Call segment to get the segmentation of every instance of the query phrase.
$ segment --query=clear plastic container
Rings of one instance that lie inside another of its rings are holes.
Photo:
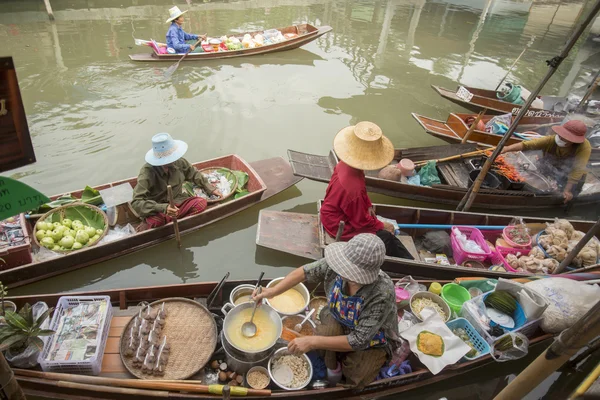
[[[277,36],[277,35],[281,32],[276,29],[270,29],[263,32],[264,39],[271,39]]]

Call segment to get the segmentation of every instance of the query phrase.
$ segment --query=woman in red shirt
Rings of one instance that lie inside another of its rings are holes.
[[[337,165],[330,180],[320,212],[321,221],[326,231],[332,236],[336,236],[340,220],[345,222],[342,240],[346,241],[361,233],[372,233],[380,237],[386,245],[386,255],[413,259],[411,255],[394,235],[394,228],[391,224],[382,222],[377,219],[370,200],[367,194],[364,170],[378,170],[390,164],[394,156],[394,149],[390,140],[383,135],[381,129],[376,125],[370,122],[361,122],[354,126],[350,126],[343,129],[337,134],[334,140],[334,150],[341,161]]]

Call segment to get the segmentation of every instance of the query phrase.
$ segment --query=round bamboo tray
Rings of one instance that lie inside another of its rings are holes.
[[[58,207],[51,210],[41,216],[36,222],[44,221],[53,214],[60,213],[61,221],[66,218],[65,215],[65,211],[69,208],[79,207],[83,207],[88,208],[95,212],[101,216],[103,220],[104,226],[103,232],[100,236],[98,240],[91,244],[84,245],[81,249],[75,250],[50,250],[59,253],[69,253],[88,248],[94,246],[102,240],[107,233],[109,229],[109,222],[107,217],[105,213],[99,208],[95,206],[79,202],[73,203]],[[33,239],[37,246],[43,247],[40,243],[36,235],[37,227],[34,225]]]
[[[127,344],[127,338],[131,329],[134,317],[126,325],[121,335],[119,346],[119,350],[122,362],[127,370],[139,379],[166,380],[181,380],[186,379],[194,375],[207,364],[215,350],[217,342],[217,328],[212,314],[202,305],[192,300],[184,298],[167,298],[149,304],[154,307],[159,307],[164,301],[167,314],[166,323],[160,335],[161,339],[164,335],[171,347],[169,359],[165,369],[165,374],[161,376],[142,373],[141,369],[133,366],[133,357],[124,357]]]
[[[220,198],[216,200],[213,200],[207,199],[207,203],[211,204],[212,203],[216,203],[224,200],[230,197],[234,194],[237,187],[238,182],[237,181],[237,177],[230,169],[223,167],[208,167],[200,170],[198,171],[204,174],[210,173],[217,170],[221,169],[229,171],[232,174],[234,183],[231,188],[230,190],[231,190],[229,194]]]

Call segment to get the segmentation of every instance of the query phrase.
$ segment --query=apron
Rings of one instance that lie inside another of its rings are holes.
[[[544,152],[544,161],[540,166],[540,171],[546,175],[555,177],[558,185],[561,189],[565,187],[568,181],[568,176],[574,164],[574,157],[577,149],[577,145],[570,146],[567,154],[563,156],[558,156],[558,146],[554,142],[548,152]],[[585,174],[582,178],[581,186],[585,180]]]
[[[330,312],[334,319],[342,325],[351,329],[358,325],[358,319],[363,306],[364,298],[360,296],[347,296],[342,293],[343,279],[338,275],[332,288],[328,299],[330,308]],[[370,347],[380,347],[386,344],[385,335],[381,329],[370,341]]]

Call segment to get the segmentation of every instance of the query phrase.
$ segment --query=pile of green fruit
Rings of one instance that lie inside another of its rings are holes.
[[[89,246],[97,242],[104,231],[101,229],[96,229],[90,226],[86,226],[79,220],[72,220],[64,218],[61,222],[53,222],[37,221],[35,235],[41,245],[53,251],[71,251],[80,249],[85,246]]]

